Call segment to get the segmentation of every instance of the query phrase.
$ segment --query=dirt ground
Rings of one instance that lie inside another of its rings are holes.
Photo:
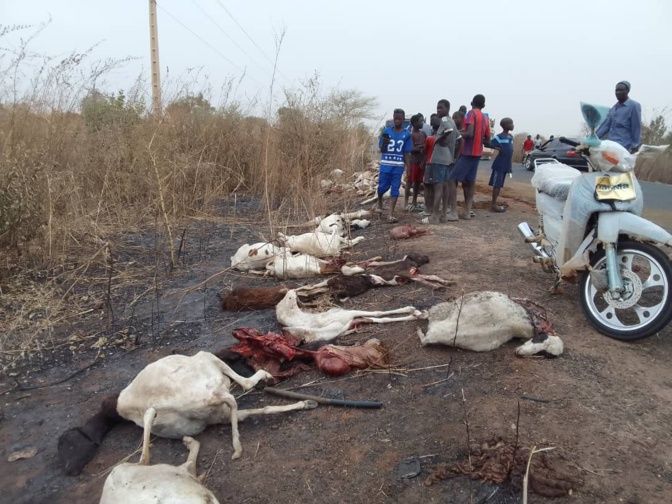
[[[481,207],[472,221],[432,226],[432,235],[402,242],[388,240],[389,224],[376,220],[370,229],[357,232],[368,239],[354,249],[356,259],[379,255],[392,259],[413,251],[428,254],[432,260],[422,271],[456,280],[456,286],[441,294],[413,286],[381,288],[347,302],[346,306],[389,308],[410,305],[425,309],[443,299],[478,290],[496,290],[544,304],[566,348],[562,358],[516,358],[514,341],[493,352],[479,354],[442,347],[421,347],[415,332],[427,322],[366,326],[342,342],[361,342],[372,336],[380,338],[391,352],[397,372],[359,372],[340,379],[328,379],[313,370],[281,383],[282,389],[307,385],[299,391],[328,397],[383,401],[382,410],[341,409],[321,406],[314,410],[248,419],[239,426],[244,450],[242,458],[233,462],[229,425],[209,427],[200,437],[199,472],[207,472],[205,483],[221,502],[251,503],[304,502],[339,503],[434,502],[499,504],[521,502],[519,482],[497,487],[460,477],[428,486],[424,484],[433,464],[465,460],[468,455],[467,423],[472,444],[499,437],[515,441],[518,408],[520,404],[519,445],[557,448],[585,483],[559,502],[636,504],[672,502],[672,328],[644,341],[627,344],[608,339],[592,329],[581,314],[576,287],[569,286],[561,297],[548,294],[553,279],[531,262],[531,254],[515,227],[520,220],[537,221],[527,188],[515,185],[503,191],[510,209],[504,214],[492,214]],[[138,447],[142,431],[134,425],[118,425],[108,435],[94,460],[76,477],[65,476],[57,463],[56,442],[61,431],[81,423],[97,409],[101,397],[124,387],[142,367],[176,349],[190,353],[218,349],[231,343],[231,328],[245,325],[263,330],[277,329],[273,310],[235,314],[219,311],[217,293],[234,284],[262,285],[274,282],[230,273],[218,277],[185,296],[185,288],[196,285],[229,265],[230,252],[253,239],[255,225],[226,225],[227,208],[220,222],[199,223],[195,228],[211,236],[207,244],[195,237],[189,247],[200,250],[166,285],[158,299],[129,304],[130,294],[116,298],[118,334],[133,335],[139,343],[135,350],[107,347],[102,362],[58,385],[28,391],[15,389],[2,395],[0,422],[0,502],[61,504],[97,501],[108,470]],[[28,365],[0,379],[0,392],[12,387],[16,378],[25,386],[53,383],[90,363],[99,350],[90,348],[90,343],[33,358]],[[152,462],[178,464],[186,459],[186,451],[179,441],[155,439],[152,449]],[[100,330],[101,313],[94,313],[73,325],[60,327],[60,337],[93,334]],[[285,402],[257,391],[238,399],[241,409]],[[399,479],[398,466],[407,457],[418,457],[423,471],[415,478]],[[35,457],[8,463],[8,455],[26,445],[38,448]],[[127,234],[124,239],[141,248],[148,236]],[[551,500],[532,494],[529,502],[543,503]],[[401,222],[413,222],[416,216],[404,215]]]

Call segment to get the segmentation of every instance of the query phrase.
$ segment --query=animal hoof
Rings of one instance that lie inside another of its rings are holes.
[[[423,311],[416,310],[416,312],[415,313],[417,318],[421,320],[424,320],[429,318],[429,314],[427,310],[421,310]]]
[[[231,458],[231,460],[235,460],[240,458],[242,455],[242,449],[239,451],[235,451]]]
[[[304,409],[313,409],[317,408],[318,404],[316,401],[312,400],[308,400],[304,401]]]

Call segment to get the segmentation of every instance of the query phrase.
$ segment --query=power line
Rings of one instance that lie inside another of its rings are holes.
[[[251,36],[237,20],[229,10],[225,6],[220,0],[216,0],[219,5],[234,22],[238,27],[246,36],[259,51],[269,63],[275,67],[275,63],[263,50]],[[278,68],[277,72],[284,78],[289,82],[290,80],[280,72]]]
[[[264,68],[250,55],[246,52],[244,48],[239,45],[234,38],[229,35],[224,28],[215,21],[195,0],[191,1],[223,34],[244,54],[256,65],[265,72],[268,73],[268,71]]]
[[[159,4],[157,3],[158,7],[180,25],[201,41],[205,45],[215,52],[232,66],[237,69],[242,73],[246,74],[246,70],[240,67],[205,40],[199,35],[187,26],[175,16],[168,11]],[[248,76],[250,79],[259,85],[264,86],[251,76]]]

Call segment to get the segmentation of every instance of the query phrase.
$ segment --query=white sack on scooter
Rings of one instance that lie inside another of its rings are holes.
[[[557,262],[561,267],[574,256],[585,237],[586,227],[591,215],[598,212],[609,212],[613,211],[611,204],[597,201],[594,196],[597,178],[604,177],[603,171],[584,174],[572,182],[564,209],[563,216],[563,228],[557,253]],[[643,199],[640,185],[637,180],[633,178],[635,189],[636,199],[629,201],[617,201],[613,203],[616,210],[629,212],[641,217],[643,206]]]
[[[539,192],[543,193],[555,199],[566,200],[572,181],[582,175],[580,171],[567,165],[559,163],[550,163],[537,166],[531,181],[532,186]]]

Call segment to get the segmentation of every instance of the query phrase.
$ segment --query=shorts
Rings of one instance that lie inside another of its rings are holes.
[[[398,197],[404,168],[402,167],[381,167],[379,173],[378,194],[381,195],[390,190],[391,197]]]
[[[420,164],[410,164],[410,173],[408,179],[409,183],[422,183],[424,178],[424,167]]]
[[[504,172],[496,170],[492,170],[491,176],[490,178],[489,185],[494,188],[500,188],[504,187],[505,180],[508,172]]]
[[[454,164],[448,165],[444,165],[436,163],[429,163],[425,169],[424,183],[427,184],[444,183],[448,181],[450,174],[455,166]]]
[[[477,174],[480,156],[468,156],[462,155],[457,161],[450,175],[450,180],[454,180],[462,182],[475,182]]]
[[[432,168],[431,172],[432,182],[430,183],[444,183],[448,181],[450,174],[454,168],[454,164],[448,165],[444,165],[436,163],[429,163]]]

